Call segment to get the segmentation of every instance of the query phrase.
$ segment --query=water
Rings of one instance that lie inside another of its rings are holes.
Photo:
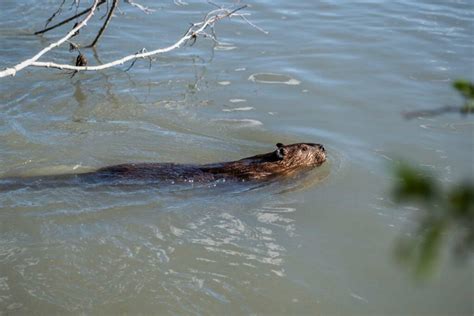
[[[212,50],[213,43],[200,38],[195,45],[158,57],[149,70],[148,61],[140,61],[127,73],[126,66],[99,73],[67,74],[58,71],[30,68],[0,82],[0,175],[32,175],[70,172],[130,161],[164,161],[200,163],[231,160],[272,150],[277,142],[289,143],[302,141],[323,143],[329,152],[329,163],[304,179],[260,187],[194,187],[88,188],[72,187],[37,190],[19,190],[0,194],[0,314],[120,314],[314,314],[318,315],[389,314],[472,314],[472,262],[462,265],[445,258],[435,276],[419,284],[393,258],[394,241],[413,227],[417,209],[398,207],[390,200],[391,162],[400,157],[431,170],[447,185],[473,175],[473,119],[453,114],[405,121],[401,112],[462,103],[450,84],[455,78],[473,79],[473,50],[474,8],[471,1],[255,1],[247,11],[252,22],[269,32],[268,36],[238,19],[220,22],[215,29],[222,44]],[[150,49],[170,45],[184,32],[189,22],[198,21],[212,6],[201,1],[187,1],[188,5],[166,2],[140,1],[157,10],[149,16],[124,4],[94,52],[83,50],[90,64],[109,61],[145,47]],[[27,59],[62,32],[33,37],[59,3],[28,1],[2,1],[0,5],[0,68]],[[60,48],[41,59],[71,63],[76,56]],[[82,42],[92,40],[92,34],[83,33]],[[87,28],[97,30],[97,20]]]

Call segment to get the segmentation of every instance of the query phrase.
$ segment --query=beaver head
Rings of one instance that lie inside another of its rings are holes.
[[[237,178],[258,180],[278,176],[290,175],[303,170],[319,166],[326,161],[326,153],[325,149],[322,145],[313,143],[299,143],[288,145],[277,143],[277,149],[270,153],[258,155],[242,159],[237,161],[224,164],[219,168],[212,170],[218,172],[227,173]]]
[[[284,145],[281,143],[276,143],[277,150],[274,152],[277,158],[279,165],[283,166],[287,169],[292,169],[306,167],[312,167],[319,166],[326,161],[326,152],[324,146],[320,144],[310,143],[299,143],[288,145]]]

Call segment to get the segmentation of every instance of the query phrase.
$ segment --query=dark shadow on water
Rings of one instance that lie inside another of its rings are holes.
[[[53,190],[61,188],[77,188],[86,191],[105,191],[116,190],[133,192],[149,189],[158,191],[164,193],[171,193],[175,194],[192,192],[196,194],[215,194],[217,191],[221,193],[239,194],[249,191],[256,191],[264,189],[270,189],[279,194],[302,190],[313,186],[319,183],[328,177],[329,173],[329,168],[325,166],[317,170],[299,174],[289,177],[281,177],[265,181],[242,181],[221,179],[205,182],[196,182],[189,180],[178,182],[174,180],[147,180],[125,179],[113,179],[99,178],[93,173],[65,174],[24,177],[16,177],[0,178],[0,193],[12,191],[42,191]]]

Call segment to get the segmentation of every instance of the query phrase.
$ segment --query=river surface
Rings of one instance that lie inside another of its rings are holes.
[[[431,278],[418,283],[408,269],[395,262],[393,251],[396,238],[411,232],[419,210],[412,206],[397,206],[390,198],[393,162],[403,158],[434,173],[447,185],[473,176],[473,118],[454,114],[404,120],[401,112],[463,104],[450,82],[458,78],[474,79],[474,4],[471,0],[369,1],[248,1],[247,18],[268,35],[238,18],[220,21],[215,28],[219,44],[200,37],[195,44],[158,57],[150,65],[148,60],[140,60],[126,73],[127,65],[97,73],[72,74],[50,69],[28,68],[13,77],[0,79],[0,176],[64,173],[131,161],[152,162],[204,163],[236,159],[273,150],[276,143],[321,142],[328,149],[328,163],[302,178],[262,186],[221,184],[120,187],[64,187],[14,190],[0,193],[0,315],[21,314],[176,314],[180,315],[265,314],[360,315],[404,314],[431,315],[473,315],[473,262],[460,263],[450,259],[450,251],[444,251],[441,263]],[[103,63],[138,51],[172,45],[192,22],[198,22],[214,6],[203,1],[149,1],[140,1],[156,11],[149,15],[122,2],[96,51],[82,50],[90,64]],[[70,26],[37,37],[30,34],[41,28],[61,1],[0,1],[0,69],[30,57],[64,33]],[[63,46],[40,59],[73,63],[76,55]],[[88,43],[99,27],[105,6],[76,41]],[[67,1],[62,16],[69,16],[71,1]]]

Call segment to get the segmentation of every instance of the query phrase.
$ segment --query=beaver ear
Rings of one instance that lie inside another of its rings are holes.
[[[280,148],[284,146],[282,143],[277,143],[276,146],[278,148]]]
[[[283,159],[287,152],[287,150],[285,148],[281,147],[276,150],[276,154],[278,158]]]

